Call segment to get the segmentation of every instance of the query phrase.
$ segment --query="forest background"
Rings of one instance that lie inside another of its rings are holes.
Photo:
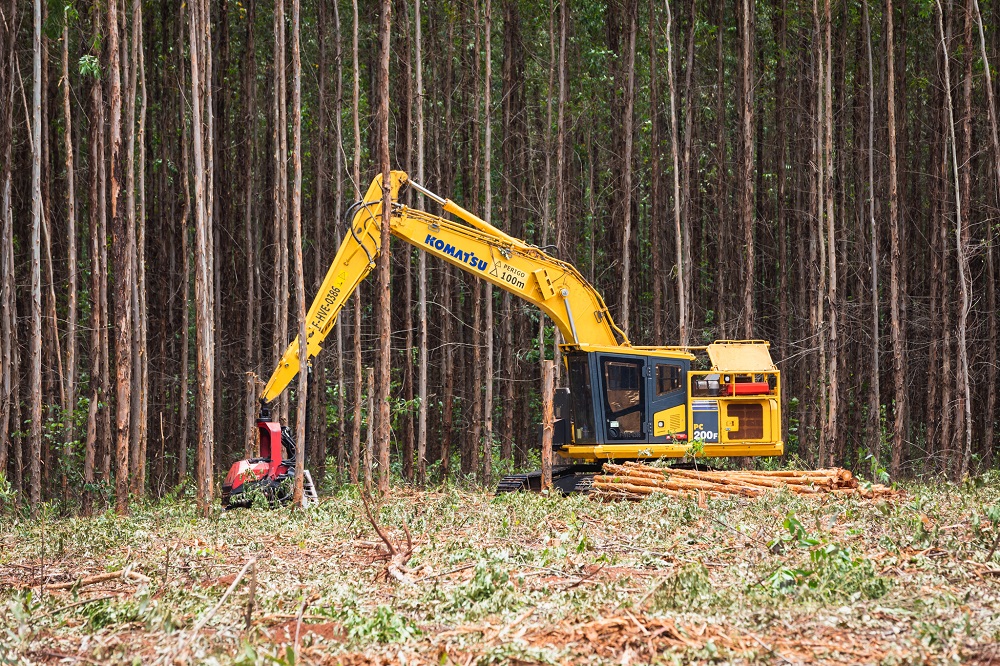
[[[0,473],[28,504],[59,499],[86,512],[146,494],[161,496],[193,476],[203,509],[213,502],[213,485],[232,460],[251,453],[257,375],[265,379],[298,327],[298,315],[319,284],[345,228],[341,215],[375,174],[392,165],[506,230],[576,264],[602,294],[635,344],[700,344],[726,338],[767,338],[783,375],[786,451],[808,465],[846,465],[878,476],[965,475],[995,466],[997,361],[995,242],[1000,174],[994,82],[999,14],[995,2],[824,0],[459,2],[304,0],[73,2],[4,0],[0,9]],[[313,478],[356,482],[365,475],[366,367],[378,365],[375,474],[419,483],[461,477],[482,483],[533,461],[540,360],[557,354],[555,332],[534,309],[394,240],[391,255],[391,300],[378,301],[374,279],[362,286],[315,363],[307,391],[294,387],[277,406],[283,423],[298,423]]]

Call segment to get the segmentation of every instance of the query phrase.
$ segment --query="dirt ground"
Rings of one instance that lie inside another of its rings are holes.
[[[311,510],[235,511],[200,519],[187,499],[139,507],[126,519],[106,513],[89,519],[3,516],[0,531],[0,663],[427,664],[863,663],[868,664],[955,663],[1000,664],[1000,475],[957,486],[945,483],[908,486],[900,498],[803,497],[777,491],[758,498],[655,497],[640,503],[600,503],[584,497],[500,496],[449,488],[435,491],[397,489],[376,508],[377,521],[400,554],[393,558],[367,518],[357,492],[347,488]],[[407,560],[406,526],[413,551]]]

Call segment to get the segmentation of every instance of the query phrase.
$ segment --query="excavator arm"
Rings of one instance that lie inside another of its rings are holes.
[[[400,170],[390,174],[393,205],[390,214],[390,231],[392,235],[431,255],[442,259],[535,305],[551,318],[568,344],[584,350],[590,347],[631,347],[628,338],[615,324],[601,296],[573,266],[497,229],[450,200],[441,197],[413,182]],[[373,180],[362,202],[355,203],[347,213],[352,223],[307,315],[307,354],[310,359],[318,354],[340,311],[361,282],[371,271],[381,250],[379,228],[382,217],[382,179],[380,174]],[[299,342],[297,337],[288,347],[265,388],[262,398],[269,402],[279,396],[299,371]],[[458,222],[396,203],[400,188],[407,183],[420,193],[441,205],[444,211],[460,218]]]

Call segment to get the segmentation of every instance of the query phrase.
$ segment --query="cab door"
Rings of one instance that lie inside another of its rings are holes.
[[[678,435],[687,435],[687,372],[689,368],[689,360],[651,358],[646,360],[649,366],[648,376],[649,410],[649,443],[660,443],[672,440]]]
[[[649,430],[647,420],[647,360],[639,356],[599,354],[598,369],[601,385],[599,404],[602,415],[604,441],[609,444],[647,442]]]

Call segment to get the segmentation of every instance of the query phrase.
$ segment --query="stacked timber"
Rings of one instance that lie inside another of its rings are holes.
[[[594,477],[591,497],[604,500],[618,499],[639,500],[654,494],[677,496],[687,493],[701,493],[718,496],[731,495],[756,497],[772,490],[783,489],[802,495],[839,494],[854,494],[868,498],[895,495],[897,491],[882,485],[860,484],[848,469],[836,468],[798,471],[794,470],[756,471],[752,470],[706,471],[655,467],[637,462],[627,462],[622,465],[607,463],[603,467],[603,474]]]

